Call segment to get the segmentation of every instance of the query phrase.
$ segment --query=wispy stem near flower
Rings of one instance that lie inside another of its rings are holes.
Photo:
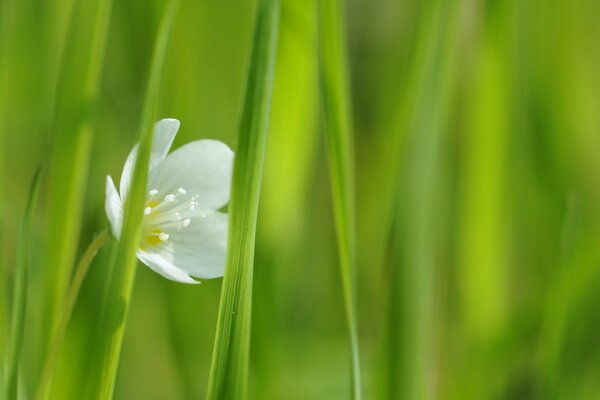
[[[23,345],[24,329],[27,301],[27,282],[30,254],[31,229],[33,216],[38,200],[43,172],[41,166],[37,171],[33,179],[30,192],[29,199],[27,204],[19,241],[17,257],[14,273],[13,303],[12,307],[10,344],[8,350],[8,358],[6,374],[6,399],[11,400],[18,398],[18,382],[20,359]]]
[[[87,398],[108,399],[112,398],[116,377],[121,347],[136,270],[136,250],[140,241],[141,227],[146,191],[146,183],[152,145],[152,135],[159,95],[160,84],[171,31],[176,17],[179,1],[173,0],[167,6],[155,44],[146,91],[143,112],[140,122],[139,146],[133,169],[133,177],[124,208],[123,225],[120,238],[112,257],[112,271],[101,319],[87,391]]]
[[[239,131],[239,144],[234,165],[232,195],[229,208],[230,224],[228,255],[222,289],[214,350],[208,386],[207,399],[238,399],[245,398],[247,387],[251,321],[252,286],[256,227],[271,100],[279,17],[279,0],[259,0],[245,97]]]
[[[63,339],[82,284],[91,263],[97,253],[103,246],[106,242],[109,236],[107,230],[102,230],[94,239],[90,244],[83,255],[76,268],[74,274],[61,317],[56,330],[53,336],[48,353],[44,362],[41,378],[34,399],[41,400],[46,397],[58,353]]]
[[[351,386],[352,398],[361,399],[361,382],[358,332],[355,307],[355,290],[354,277],[356,264],[355,199],[353,161],[354,155],[352,133],[348,75],[346,67],[346,61],[342,6],[342,0],[320,0],[318,12],[319,42],[319,64],[321,93],[325,133],[331,178],[333,202],[344,304],[351,355]]]

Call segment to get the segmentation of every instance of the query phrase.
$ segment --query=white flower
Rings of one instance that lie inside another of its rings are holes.
[[[142,239],[137,251],[138,259],[153,270],[171,280],[186,283],[199,283],[191,276],[206,279],[221,277],[224,271],[227,239],[228,219],[226,214],[216,211],[226,205],[229,199],[233,159],[233,152],[222,142],[214,140],[201,140],[188,143],[167,155],[179,127],[179,121],[174,119],[163,119],[155,124],[153,142],[149,165],[147,192],[142,223]],[[123,217],[123,205],[127,196],[137,153],[137,144],[127,158],[121,177],[119,195],[111,177],[107,175],[105,208],[114,236],[119,239]]]

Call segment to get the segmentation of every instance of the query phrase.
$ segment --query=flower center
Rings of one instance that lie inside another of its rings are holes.
[[[199,204],[197,201],[199,196],[196,194],[192,196],[187,195],[187,191],[181,187],[174,193],[168,193],[162,199],[158,198],[159,191],[156,189],[149,190],[145,205],[143,221],[143,232],[142,249],[146,249],[150,247],[156,247],[169,240],[173,231],[184,229],[189,226],[194,218],[203,218],[207,216],[205,212],[196,210]]]

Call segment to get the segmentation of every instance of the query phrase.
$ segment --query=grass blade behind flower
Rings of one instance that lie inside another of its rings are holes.
[[[113,394],[126,320],[135,277],[137,263],[136,252],[140,240],[143,205],[145,197],[149,158],[152,144],[152,132],[157,110],[162,73],[165,62],[169,39],[177,12],[179,0],[172,0],[168,5],[156,41],[146,91],[143,111],[140,123],[139,146],[130,190],[124,206],[124,220],[120,239],[113,254],[112,272],[102,315],[92,370],[87,390],[87,398],[110,399]]]
[[[350,99],[346,62],[342,7],[341,0],[320,0],[318,13],[319,37],[319,64],[322,102],[332,190],[334,212],[346,319],[351,351],[352,365],[351,383],[352,398],[361,399],[361,382],[358,334],[355,307],[355,292],[354,275],[356,266],[355,197],[353,163],[354,155],[351,122]]]
[[[271,100],[279,17],[279,0],[259,0],[245,97],[239,131],[239,143],[234,166],[231,201],[229,207],[230,224],[228,256],[223,283],[214,350],[206,399],[238,399],[246,397],[250,339],[252,287],[255,237],[259,198],[262,176]]]
[[[33,179],[20,236],[16,263],[14,274],[13,302],[12,307],[10,344],[8,351],[8,359],[6,375],[6,399],[10,400],[18,398],[18,381],[19,369],[23,340],[26,309],[29,254],[29,248],[33,215],[38,200],[43,169],[39,167]]]

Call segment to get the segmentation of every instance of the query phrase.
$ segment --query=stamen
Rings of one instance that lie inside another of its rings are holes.
[[[154,195],[158,194],[158,190],[157,189],[153,189],[149,191],[149,195],[152,196],[156,196]]]
[[[185,194],[187,193],[186,190],[180,187],[178,189],[178,193],[181,194]]]
[[[192,219],[188,218],[186,219],[182,222],[182,226],[185,227],[189,226],[190,222],[191,224],[191,220]]]
[[[148,215],[151,214],[152,210],[152,208],[150,207],[146,207],[144,210],[144,215]]]
[[[162,231],[159,235],[159,239],[164,242],[165,240],[166,242],[169,238],[169,235],[167,233],[163,232]]]
[[[171,202],[175,200],[175,195],[171,194],[167,194],[164,198],[165,201],[167,202]]]

